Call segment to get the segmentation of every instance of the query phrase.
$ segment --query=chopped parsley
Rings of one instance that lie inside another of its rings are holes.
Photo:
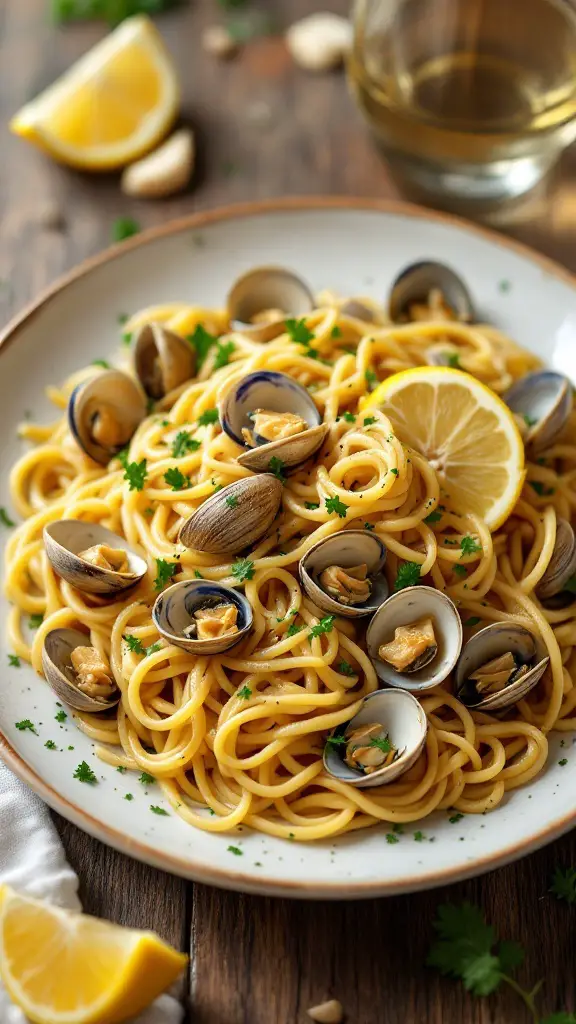
[[[234,495],[230,495],[225,498],[225,503],[228,507],[232,508],[236,508],[239,504],[239,499]]]
[[[349,411],[345,411],[342,415],[342,418],[347,422],[354,423],[356,420],[357,416]]]
[[[141,640],[136,636],[129,634],[123,634],[122,638],[127,644],[131,652],[141,655],[148,656],[155,653],[161,649],[162,645],[158,642],[147,647],[143,647]]]
[[[161,816],[169,816],[167,811],[161,807],[154,805],[150,805],[150,811],[155,814]]]
[[[397,468],[391,468],[390,471],[390,473],[398,477],[399,471]]]
[[[62,709],[61,709],[56,713],[55,718],[55,720],[60,723],[62,723],[67,720],[67,716],[66,712]]]
[[[337,747],[346,745],[348,741],[344,733],[334,734],[330,736],[326,739],[326,745],[333,747]]]
[[[77,767],[73,775],[74,778],[84,783],[94,784],[98,781],[96,776],[86,761],[82,761]]]
[[[195,578],[199,579],[203,579],[204,578],[198,569],[194,569],[194,574]]]
[[[133,800],[134,798],[132,793],[127,793],[126,795],[125,793],[124,799],[129,802]]]
[[[8,656],[8,660],[10,667],[14,667],[19,668],[21,663],[19,657],[10,653]]]
[[[276,456],[274,456],[269,460],[268,468],[273,475],[283,484],[286,482],[286,477],[284,473],[284,462]]]
[[[396,579],[394,585],[394,590],[397,591],[408,587],[418,585],[420,578],[420,566],[418,563],[406,562],[398,567]]]
[[[43,614],[39,613],[35,613],[30,615],[28,622],[30,629],[38,629],[42,624],[44,620]]]
[[[373,369],[367,369],[365,372],[365,381],[368,387],[369,391],[373,391],[378,383],[378,379],[377,375]]]
[[[288,637],[292,637],[301,631],[304,627],[301,625],[296,625],[293,621],[289,627],[286,634]]]
[[[459,576],[463,577],[467,577],[467,570],[466,566],[459,564],[455,564],[451,566],[453,572]]]
[[[311,628],[310,633],[310,637],[318,637],[321,635],[332,631],[335,617],[334,614],[321,618],[320,622]]]
[[[50,740],[48,740],[44,745],[47,749],[51,750],[55,750],[57,749],[57,745],[54,741]]]
[[[160,591],[173,577],[179,568],[178,562],[170,562],[160,558],[161,559],[156,558],[156,564],[157,574],[154,580],[154,586],[156,590]]]
[[[172,443],[172,456],[175,458],[180,458],[191,452],[197,451],[201,446],[201,442],[193,438],[190,432],[181,429],[177,434]]]
[[[10,517],[4,507],[0,507],[0,521],[4,526],[9,527],[14,527],[16,524]]]
[[[456,812],[456,813],[449,817],[448,820],[451,824],[459,823],[458,822],[463,819],[464,815],[460,812]]]
[[[576,903],[576,868],[569,867],[565,869],[557,867],[554,872],[551,882],[550,891],[559,899],[564,900],[572,905]]]
[[[305,502],[305,508],[309,510],[315,510],[319,508],[320,507],[319,503],[315,502]]]
[[[245,684],[237,693],[238,697],[243,700],[249,700],[252,695],[252,689]]]
[[[530,428],[533,426],[538,422],[537,418],[533,418],[531,417],[527,414],[523,414],[523,418],[527,426]]]
[[[15,727],[20,731],[29,731],[36,735],[38,735],[37,731],[33,723],[28,719],[26,719],[15,723]]]
[[[133,336],[132,333],[128,332],[123,332],[121,336],[122,340],[122,343],[127,346],[131,344]]]
[[[418,830],[413,833],[413,835],[414,841],[419,842],[420,842],[424,841],[425,837],[422,831]]]
[[[199,323],[195,329],[193,334],[187,337],[187,339],[196,351],[196,356],[198,369],[201,368],[211,348],[218,342],[218,338],[210,333]]]
[[[123,479],[128,481],[130,491],[136,490],[143,491],[145,481],[147,476],[147,461],[144,457],[140,462],[124,462],[124,474]]]
[[[501,293],[508,293],[511,288],[511,282],[506,279],[502,279],[498,284],[498,288]]]
[[[92,361],[92,365],[108,370],[111,368],[110,363],[104,359],[96,359]]]
[[[228,851],[236,856],[240,856],[243,855],[243,851],[238,847],[233,845],[229,845],[227,849]]]
[[[285,321],[286,330],[293,342],[309,347],[311,341],[315,338],[315,334],[306,326],[305,316],[298,320],[291,318]]]
[[[377,422],[377,418],[373,416],[369,416],[364,419],[363,424],[364,427],[367,427]]]
[[[144,771],[140,775],[138,779],[139,782],[144,785],[151,785],[155,783],[155,777]]]
[[[349,507],[345,504],[336,496],[325,499],[325,504],[326,508],[329,513],[334,513],[341,518],[345,518]]]
[[[386,838],[387,843],[392,845],[397,843],[400,841],[397,835],[393,833],[388,833],[385,838]]]
[[[380,751],[384,753],[388,753],[392,750],[392,746],[391,742],[387,736],[379,738],[380,737],[372,737],[369,742],[368,746],[377,747]],[[393,831],[399,831],[395,826]]]
[[[330,336],[333,338],[338,338],[342,336],[342,332],[341,328],[337,325],[335,325],[331,330]]]
[[[345,676],[352,677],[357,674],[352,665],[345,660],[343,660],[338,664],[337,671]]]
[[[546,496],[550,495],[554,493],[554,488],[549,488],[547,489],[543,483],[539,481],[528,481],[529,484],[538,496]]]
[[[112,242],[120,242],[139,233],[141,229],[139,223],[132,218],[126,217],[120,217],[113,222],[111,232]]]
[[[460,368],[460,357],[458,353],[454,353],[450,352],[451,353],[446,353],[447,361],[447,366],[454,368]]]
[[[562,758],[562,759],[558,761],[558,765],[563,767],[564,766],[568,763],[568,759],[566,758]]]
[[[164,475],[165,482],[175,491],[184,489],[189,487],[191,482],[189,476],[185,475],[177,468],[169,468]]]
[[[232,575],[240,582],[251,580],[254,576],[255,571],[253,562],[246,558],[238,560],[232,564]]]
[[[375,529],[375,524],[367,522],[365,522],[364,525],[364,529],[371,531]]]
[[[197,421],[199,426],[206,426],[217,423],[219,418],[218,410],[216,408],[212,408],[204,411],[199,417]]]
[[[467,903],[458,906],[453,904],[444,904],[439,907],[434,927],[438,936],[432,945],[427,958],[427,964],[437,968],[442,973],[462,980],[466,989],[476,996],[485,996],[494,991],[503,980],[510,983],[509,974],[523,962],[523,949],[515,942],[501,942],[496,947],[493,927],[487,925],[479,908]],[[533,993],[523,993],[529,999],[533,999]],[[519,986],[512,980],[513,987],[518,991]]]
[[[477,553],[482,551],[482,547],[471,535],[467,535],[462,538],[460,544],[462,555],[468,555]]]
[[[228,365],[230,358],[235,350],[235,343],[231,341],[224,343],[217,343],[216,355],[214,363],[214,369],[218,369]]]
[[[122,774],[126,773],[127,772],[127,768],[124,766],[121,765],[116,767],[116,771]]]
[[[424,518],[424,522],[428,524],[432,524],[438,522],[442,519],[442,512],[434,510]]]
[[[476,625],[481,621],[480,617],[473,616],[464,621],[464,626],[468,627],[472,627]]]

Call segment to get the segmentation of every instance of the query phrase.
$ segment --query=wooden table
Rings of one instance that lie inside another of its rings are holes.
[[[519,1024],[530,1019],[516,996],[504,994],[485,1000],[470,999],[457,982],[443,980],[424,963],[437,903],[467,899],[480,904],[501,935],[522,941],[528,955],[520,976],[528,982],[545,977],[542,1011],[575,1008],[574,957],[575,911],[547,894],[554,866],[576,864],[576,838],[568,836],[528,859],[477,880],[429,893],[361,903],[303,903],[242,896],[183,882],[115,853],[54,816],[70,860],[79,875],[85,910],[125,924],[153,929],[191,956],[191,969],[182,989],[194,1024],[294,1024],[307,1020],[306,1008],[330,995],[342,1000],[350,1024]],[[342,74],[312,77],[294,68],[279,38],[256,38],[236,61],[223,65],[201,53],[199,31],[219,14],[216,0],[198,0],[158,20],[180,67],[184,86],[184,117],[198,129],[199,163],[193,190],[183,197],[152,204],[124,199],[114,176],[88,177],[63,170],[6,132],[7,118],[103,34],[102,25],[93,24],[54,29],[47,19],[48,0],[0,0],[0,194],[2,225],[0,236],[0,310],[2,323],[50,281],[83,258],[107,246],[114,218],[129,215],[148,227],[188,212],[246,199],[298,194],[396,195],[396,190],[354,111]],[[567,155],[552,184],[498,225],[576,270],[576,193],[574,156]],[[310,10],[309,0],[267,0],[279,27]],[[55,203],[62,213],[62,226],[51,226],[50,208]],[[344,14],[347,0],[332,0],[324,5]]]

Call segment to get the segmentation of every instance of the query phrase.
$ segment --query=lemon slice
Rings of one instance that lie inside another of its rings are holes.
[[[175,68],[158,32],[147,16],[137,16],[128,19],[86,54],[49,88],[21,109],[9,124],[13,132],[35,143],[63,163],[86,170],[107,170],[123,166],[157,145],[168,130],[176,115],[179,104],[179,88]]]
[[[155,934],[120,927],[91,917],[65,911],[15,892],[6,885],[0,888],[0,973],[11,998],[35,1024],[118,1024],[138,1014],[175,980],[188,959],[164,943]]]
[[[377,406],[389,417],[399,438],[425,455],[440,477],[447,499],[455,510],[461,513],[471,512],[480,516],[491,530],[495,530],[510,514],[519,496],[525,476],[523,443],[511,412],[498,396],[468,373],[445,367],[422,367],[396,374],[384,381],[360,402],[362,410]]]

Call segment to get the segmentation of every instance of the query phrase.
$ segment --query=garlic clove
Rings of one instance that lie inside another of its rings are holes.
[[[297,64],[309,71],[324,71],[340,66],[349,50],[352,42],[352,26],[347,19],[329,12],[318,12],[295,22],[288,30],[285,37],[289,51]]]
[[[319,1024],[341,1024],[344,1018],[344,1012],[341,1004],[336,998],[307,1009],[307,1015],[314,1021],[319,1022]]]
[[[159,198],[171,195],[181,191],[188,185],[193,172],[195,156],[195,145],[193,133],[188,129],[181,129],[175,133],[156,150],[127,167],[124,171],[121,180],[122,191],[127,195],[144,198]]]
[[[221,25],[211,25],[206,28],[202,34],[202,47],[204,51],[217,58],[224,60],[230,58],[236,54],[239,48],[238,42],[232,35],[226,27]]]

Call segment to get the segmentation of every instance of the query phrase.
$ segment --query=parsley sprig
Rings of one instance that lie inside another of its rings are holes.
[[[204,411],[198,418],[197,423],[200,426],[206,426],[214,424],[218,422],[219,416],[217,408],[213,408]]]
[[[482,551],[482,546],[477,542],[475,538],[469,535],[464,535],[461,540],[460,545],[462,555],[468,555],[477,553]]]
[[[123,634],[122,638],[127,644],[130,651],[136,654],[148,656],[153,654],[160,650],[162,646],[161,643],[157,642],[147,647],[144,647],[140,638],[130,634]]]
[[[307,327],[304,316],[300,319],[288,318],[285,323],[286,330],[293,342],[309,347],[311,341],[315,339],[315,334]]]
[[[208,354],[214,345],[218,343],[218,338],[207,331],[202,324],[198,324],[195,329],[192,335],[188,336],[187,339],[195,350],[196,354],[197,368],[201,368]]]
[[[550,891],[560,900],[564,900],[572,905],[576,903],[576,868],[570,867],[564,869],[557,867],[554,872],[551,882]]]
[[[396,579],[394,585],[394,590],[398,591],[405,588],[418,585],[420,578],[420,566],[418,563],[406,562],[398,567]]]
[[[335,615],[330,615],[321,619],[319,623],[312,627],[310,631],[310,637],[318,637],[321,635],[332,631],[335,618]]]
[[[182,458],[187,454],[197,451],[201,446],[201,442],[192,437],[191,432],[184,430],[180,430],[177,434],[172,443],[172,456],[175,458]]]
[[[160,558],[161,559],[156,558],[156,566],[157,574],[154,580],[154,586],[156,590],[160,591],[173,577],[179,568],[179,562],[170,562]]]
[[[164,477],[165,482],[175,491],[182,490],[191,486],[190,476],[185,475],[177,468],[170,468],[165,472]]]
[[[284,471],[284,462],[276,456],[273,456],[269,462],[268,469],[283,485],[286,481],[286,477]]]
[[[86,761],[82,761],[77,767],[73,775],[74,778],[83,783],[94,784],[98,782],[97,777]]]
[[[233,563],[232,568],[232,575],[240,582],[251,580],[254,576],[254,563],[248,559],[242,558]]]
[[[334,513],[341,518],[345,518],[349,507],[345,504],[336,496],[325,499],[325,504],[326,508],[329,513]]]
[[[147,460],[143,459],[139,462],[123,462],[124,468],[124,475],[123,479],[128,481],[130,491],[134,490],[141,491],[143,490],[147,474]]]

